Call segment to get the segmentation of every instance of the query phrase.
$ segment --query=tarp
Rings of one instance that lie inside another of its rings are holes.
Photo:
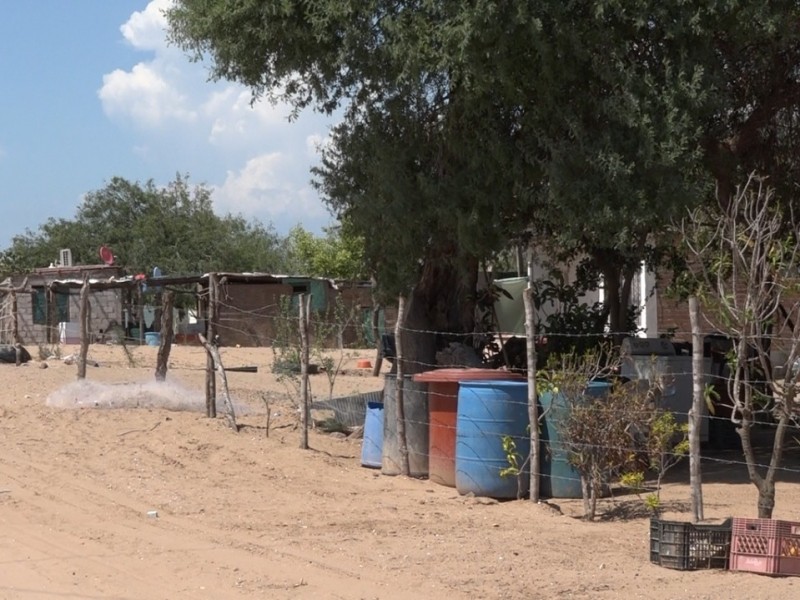
[[[513,277],[515,278],[499,279],[494,281],[495,285],[508,293],[511,297],[501,294],[495,304],[495,308],[500,332],[523,336],[525,335],[525,318],[523,294],[528,282],[527,277]]]
[[[16,350],[15,346],[3,344],[4,345],[0,345],[0,362],[5,363],[16,363]],[[21,362],[28,362],[31,358],[29,353],[23,346],[21,349]]]

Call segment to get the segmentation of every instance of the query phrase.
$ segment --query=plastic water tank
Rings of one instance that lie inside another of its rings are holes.
[[[382,464],[383,438],[384,416],[384,407],[383,403],[373,402],[368,402],[367,407],[364,424],[361,459],[361,465],[365,467],[377,468],[381,468]]]
[[[582,492],[580,475],[569,462],[569,453],[564,444],[561,433],[559,421],[563,422],[569,415],[569,404],[561,393],[553,393],[549,391],[540,394],[539,399],[541,406],[540,414],[545,414],[541,430],[542,452],[541,450],[540,490],[541,496],[553,498],[582,498]],[[598,397],[606,395],[609,390],[609,384],[605,382],[589,382],[585,393],[590,396]]]
[[[515,498],[528,492],[529,476],[523,472],[520,477],[511,476],[501,477],[501,471],[510,465],[503,447],[503,439],[510,435],[515,443],[520,465],[528,457],[530,450],[529,422],[526,381],[499,380],[495,381],[467,381],[459,384],[456,435],[456,466],[455,481],[457,491],[462,494],[472,493],[493,498]]]

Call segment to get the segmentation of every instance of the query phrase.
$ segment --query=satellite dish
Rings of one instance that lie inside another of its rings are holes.
[[[103,263],[109,266],[113,265],[115,261],[115,258],[111,249],[104,245],[99,248],[99,254],[101,259]]]

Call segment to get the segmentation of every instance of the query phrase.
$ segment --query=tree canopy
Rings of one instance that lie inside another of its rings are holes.
[[[465,272],[446,278],[443,273],[474,268],[475,260],[492,254],[511,237],[533,228],[556,252],[583,253],[604,277],[614,328],[620,326],[635,266],[674,244],[665,225],[688,206],[707,200],[715,186],[724,197],[744,169],[756,168],[790,184],[797,179],[793,132],[800,89],[796,59],[800,54],[799,6],[787,0],[758,4],[735,0],[691,1],[678,3],[615,0],[514,2],[475,0],[465,2],[370,0],[354,3],[323,0],[295,3],[274,0],[178,0],[168,12],[172,39],[196,57],[211,57],[212,76],[243,82],[258,96],[282,97],[299,110],[311,106],[326,112],[343,105],[346,111],[317,174],[319,186],[338,215],[349,218],[365,240],[367,255],[380,283],[396,291],[414,285],[419,301],[440,293],[452,306],[450,290],[471,287]],[[435,302],[427,302],[427,324],[442,330],[460,319],[456,313],[436,323],[436,315],[449,312]]]
[[[284,260],[288,274],[303,275],[353,281],[370,279],[364,260],[363,241],[360,237],[348,234],[347,230],[341,226],[327,229],[324,236],[318,236],[304,229],[301,225],[297,225],[289,233],[283,243]]]
[[[209,53],[213,60],[212,75],[249,84],[256,96],[281,97],[299,110],[311,105],[325,112],[344,105],[345,118],[336,129],[315,180],[332,209],[363,238],[369,267],[386,295],[414,292],[409,313],[410,327],[460,332],[472,331],[474,294],[478,259],[493,252],[508,239],[515,178],[507,176],[515,166],[524,167],[520,156],[513,152],[513,112],[495,102],[489,89],[477,94],[450,72],[439,51],[456,40],[451,30],[462,15],[462,5],[429,2],[404,4],[383,1],[287,3],[244,0],[234,10],[225,2],[177,2],[168,12],[173,40],[199,57]],[[430,354],[421,361],[433,362]]]
[[[143,184],[115,177],[103,188],[90,192],[79,206],[73,219],[50,219],[35,230],[13,237],[11,246],[2,253],[3,272],[25,272],[57,262],[59,249],[71,248],[75,264],[95,264],[99,262],[98,249],[102,244],[111,248],[116,257],[116,263],[131,272],[151,272],[157,265],[164,274],[194,274],[218,270],[279,272],[284,266],[279,237],[271,227],[233,215],[219,216],[213,212],[211,191],[203,186],[190,186],[187,177],[177,176],[175,180],[163,188],[150,181]]]

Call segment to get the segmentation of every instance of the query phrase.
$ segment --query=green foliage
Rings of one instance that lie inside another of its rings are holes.
[[[704,385],[703,393],[703,397],[705,405],[710,415],[715,416],[716,404],[720,399],[720,395],[713,384],[708,383]]]
[[[282,296],[279,301],[278,312],[275,321],[274,338],[272,342],[273,360],[271,371],[281,377],[292,379],[296,378],[300,371],[301,356],[300,347],[299,319],[296,308],[292,302],[292,298],[288,296]]]
[[[178,0],[167,11],[171,40],[197,58],[210,58],[212,77],[238,81],[250,87],[255,97],[281,98],[298,111],[310,106],[328,113],[341,107],[345,114],[326,149],[315,181],[333,211],[363,237],[369,270],[391,297],[416,285],[434,295],[424,278],[435,267],[461,268],[463,259],[488,257],[533,230],[552,252],[572,257],[584,253],[605,279],[612,331],[623,331],[633,274],[643,259],[656,266],[677,238],[666,225],[713,195],[714,180],[728,184],[740,169],[756,167],[779,180],[785,189],[796,189],[797,125],[796,65],[800,56],[800,32],[794,25],[800,13],[797,2],[750,3],[724,0],[672,3],[544,0],[540,2],[400,3],[388,0],[287,2],[283,0],[239,0],[234,7],[222,0]]]
[[[651,493],[646,496],[644,501],[646,508],[655,514],[657,514],[660,512],[662,505],[659,495],[655,493]]]
[[[647,443],[646,447],[650,462],[650,468],[659,474],[659,482],[667,470],[679,462],[684,457],[689,453],[688,424],[678,424],[672,412],[660,410],[655,410],[653,415],[650,419],[647,434]]]
[[[570,463],[581,476],[583,484],[585,516],[590,519],[594,518],[597,498],[617,478],[625,486],[639,493],[644,490],[644,474],[639,466],[646,456],[646,466],[657,474],[655,496],[658,500],[663,475],[689,453],[688,425],[677,423],[673,414],[660,407],[660,398],[666,379],[655,371],[646,387],[632,382],[625,384],[614,382],[603,396],[593,396],[587,392],[587,383],[600,376],[607,376],[617,369],[618,359],[613,353],[602,351],[579,354],[574,352],[552,357],[547,368],[537,372],[537,392],[556,394],[551,404],[552,418],[556,420],[562,445]]]
[[[636,424],[640,431],[636,449],[647,456],[649,469],[656,474],[655,490],[646,495],[643,500],[646,508],[655,514],[659,513],[662,507],[660,496],[663,478],[667,471],[674,466],[689,453],[688,424],[678,424],[671,412],[660,409],[657,404],[645,404],[647,410]],[[621,485],[639,495],[645,490],[645,474],[640,469],[622,473],[619,480]]]
[[[453,59],[462,35],[475,25],[465,21],[465,7],[435,3],[401,7],[381,0],[346,4],[338,2],[292,3],[245,0],[232,12],[224,2],[178,2],[167,12],[173,40],[196,56],[210,55],[214,76],[242,81],[257,95],[279,95],[299,110],[310,105],[327,111],[344,104],[344,119],[333,131],[314,180],[333,212],[364,240],[368,271],[376,276],[383,299],[405,293],[424,279],[449,271],[467,280],[475,266],[473,259],[499,250],[526,219],[516,219],[514,189],[524,180],[509,173],[529,169],[509,135],[514,129],[514,108],[497,103],[495,90],[474,88]],[[417,285],[431,305],[437,303],[435,286]],[[460,305],[475,290],[466,285],[453,304]],[[440,327],[452,328],[454,313]]]
[[[326,312],[313,314],[314,339],[312,354],[321,367],[328,381],[328,396],[332,398],[336,380],[341,370],[344,361],[349,355],[345,348],[344,341],[345,332],[349,329],[353,329],[358,332],[358,339],[356,345],[360,347],[364,347],[363,333],[360,323],[360,310],[358,306],[347,306],[339,295],[337,296]]]
[[[346,330],[351,327],[361,332],[358,306],[349,306],[344,303],[341,296],[337,296],[326,311],[311,311],[309,329],[310,346],[309,351],[309,359],[311,363],[317,365],[326,377],[328,384],[328,397],[332,399],[336,380],[341,371],[344,361],[349,355],[343,343],[343,337]],[[280,301],[272,346],[273,356],[272,371],[291,393],[297,393],[300,385],[301,359],[301,347],[298,309],[291,297],[282,297]]]
[[[624,487],[638,493],[644,489],[645,479],[644,473],[641,471],[630,471],[622,474],[620,478],[620,484]]]
[[[280,272],[282,267],[277,236],[271,228],[231,215],[220,217],[213,212],[211,191],[203,186],[190,187],[187,177],[179,176],[165,187],[158,187],[152,181],[142,184],[115,177],[104,188],[89,193],[78,208],[74,219],[48,220],[35,232],[29,231],[13,238],[11,246],[2,255],[1,268],[23,273],[57,260],[59,248],[71,248],[75,264],[94,264],[98,262],[98,247],[108,245],[117,257],[117,263],[131,272],[150,272],[156,265],[166,274],[195,274],[218,270]]]
[[[546,318],[539,324],[537,332],[547,341],[537,351],[537,358],[540,368],[546,368],[550,356],[559,356],[573,354],[580,356],[593,351],[604,344],[607,338],[606,330],[609,314],[609,307],[600,302],[588,303],[584,298],[588,291],[597,290],[598,278],[584,269],[579,269],[576,281],[572,283],[567,282],[562,271],[553,268],[548,279],[533,281],[535,305],[546,313]],[[635,328],[635,320],[637,309],[632,307],[624,330],[634,333]]]
[[[512,436],[506,435],[502,437],[502,449],[506,457],[508,464],[508,466],[501,469],[499,473],[501,477],[519,476],[522,473],[521,466],[523,458],[519,453],[515,442]]]
[[[323,277],[341,280],[369,280],[364,257],[364,242],[361,236],[350,233],[349,228],[339,226],[327,230],[324,237],[316,236],[298,225],[290,231],[285,241],[287,269],[292,274],[316,277]]]

